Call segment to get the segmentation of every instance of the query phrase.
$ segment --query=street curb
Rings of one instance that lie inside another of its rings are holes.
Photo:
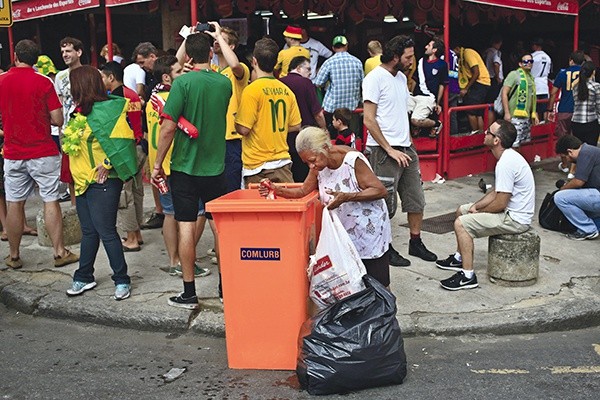
[[[154,310],[148,310],[144,303],[108,301],[105,297],[80,296],[76,298],[70,298],[57,291],[46,290],[0,276],[0,299],[6,306],[21,312],[32,315],[140,330],[182,333],[191,332],[221,337],[225,336],[223,313],[217,311],[220,305],[216,299],[201,300],[201,310],[189,312],[182,310],[175,310],[165,303]],[[405,337],[413,337],[433,335],[442,336],[457,336],[467,334],[490,334],[501,335],[539,333],[543,332],[585,328],[600,325],[600,297],[591,295],[600,285],[600,277],[573,278],[577,281],[566,289],[570,297],[563,299],[555,299],[551,302],[533,307],[459,313],[428,313],[398,314],[399,323]],[[585,287],[588,282],[581,283],[584,279],[591,279],[592,287]]]

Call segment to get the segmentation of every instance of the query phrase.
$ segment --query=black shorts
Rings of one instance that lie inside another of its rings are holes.
[[[193,222],[197,220],[198,216],[198,204],[200,199],[205,204],[210,201],[227,194],[227,186],[224,172],[217,176],[194,176],[181,172],[172,170],[170,177],[170,184],[172,195],[175,217],[176,221],[189,222]],[[207,211],[205,215],[207,219],[212,219],[212,215]]]
[[[467,93],[463,99],[463,105],[473,105],[486,104],[486,99],[488,91],[490,87],[482,84],[476,81],[469,89]],[[483,116],[483,110],[481,109],[466,111],[467,114],[472,115]]]
[[[367,271],[367,274],[379,281],[383,285],[387,288],[390,284],[389,259],[389,248],[381,257],[374,259],[362,259]]]

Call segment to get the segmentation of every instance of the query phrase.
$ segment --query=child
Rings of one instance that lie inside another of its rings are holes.
[[[352,117],[352,112],[347,108],[338,108],[333,112],[332,124],[338,133],[336,138],[331,142],[336,145],[345,145],[362,152],[364,149],[362,138],[356,135],[350,129],[348,125]]]

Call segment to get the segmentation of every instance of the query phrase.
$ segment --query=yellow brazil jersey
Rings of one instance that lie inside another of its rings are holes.
[[[243,91],[239,108],[235,122],[249,129],[250,133],[242,138],[242,160],[244,169],[255,169],[267,162],[290,158],[287,142],[288,127],[301,124],[301,118],[295,95],[286,85],[273,77],[262,77],[254,81]]]
[[[89,185],[96,182],[97,176],[97,166],[103,163],[107,156],[100,144],[93,134],[90,127],[87,123],[81,138],[81,145],[78,154],[69,156],[69,167],[74,181],[76,197],[82,194],[87,190]],[[116,171],[111,169],[109,172],[109,178],[116,177]]]
[[[244,63],[240,63],[244,71],[243,75],[241,79],[237,79],[229,66],[218,72],[230,79],[232,86],[232,96],[231,96],[227,112],[226,140],[239,139],[242,137],[235,131],[235,117],[237,113],[241,97],[241,93],[248,85],[250,74],[249,68]]]
[[[160,131],[160,121],[158,112],[154,110],[150,103],[146,108],[146,116],[148,128],[148,156],[149,164],[152,168],[156,160],[158,143]],[[170,174],[170,164],[173,147],[173,143],[172,143],[163,161],[162,166],[165,173],[168,177]],[[158,92],[157,94],[166,101],[169,94],[168,92]]]
[[[477,82],[486,86],[490,86],[491,82],[489,73],[480,55],[475,50],[467,48],[460,48],[459,65],[459,84],[461,89],[464,89],[467,85],[472,76],[471,68],[478,65],[479,75]]]
[[[292,59],[299,56],[303,56],[310,60],[310,51],[302,46],[298,45],[299,46],[293,46],[286,49],[281,50],[278,55],[277,63],[274,70],[280,70],[279,79],[287,75],[289,71],[289,66]]]
[[[381,56],[379,53],[378,55],[368,58],[365,62],[364,66],[364,70],[365,76],[375,68],[381,64],[380,60]]]

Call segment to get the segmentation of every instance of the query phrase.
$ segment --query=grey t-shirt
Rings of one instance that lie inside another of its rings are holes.
[[[584,186],[586,188],[595,188],[600,190],[600,148],[583,143],[576,162],[577,166],[575,178],[586,182]]]

